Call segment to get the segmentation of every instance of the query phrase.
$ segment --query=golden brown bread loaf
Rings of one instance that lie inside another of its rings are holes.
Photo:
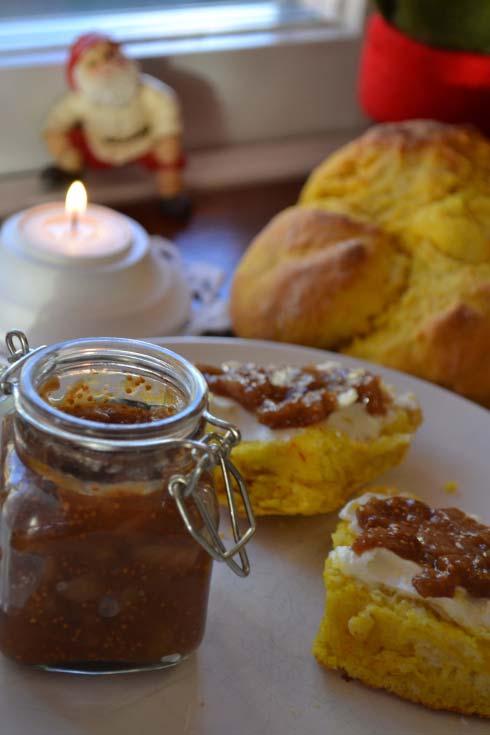
[[[301,195],[300,204],[278,215],[255,239],[237,269],[232,290],[231,311],[234,329],[239,336],[289,341],[343,351],[424,377],[490,406],[490,142],[474,130],[424,121],[379,125],[328,158],[312,174]]]
[[[429,121],[412,121],[403,123],[379,125],[332,155],[312,173],[301,195],[301,203],[315,203],[332,211],[341,211],[377,224],[402,237],[407,246],[417,247],[420,240],[426,240],[447,255],[466,262],[488,262],[490,258],[490,142],[475,130],[459,126],[451,126]]]

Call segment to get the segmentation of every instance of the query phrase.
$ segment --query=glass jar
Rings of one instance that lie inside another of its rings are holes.
[[[181,356],[151,344],[125,339],[80,339],[30,351],[23,333],[10,333],[7,338],[11,365],[0,376],[1,451],[0,528],[0,650],[12,660],[53,670],[93,673],[161,668],[178,663],[199,646],[204,633],[212,559],[223,561],[238,575],[246,577],[250,568],[244,546],[254,532],[254,521],[244,483],[228,457],[232,446],[240,440],[238,430],[207,413],[207,385],[198,370]],[[218,532],[219,512],[212,478],[216,465],[223,471],[235,544],[227,551]],[[238,522],[235,494],[240,494],[248,515],[245,533]]]

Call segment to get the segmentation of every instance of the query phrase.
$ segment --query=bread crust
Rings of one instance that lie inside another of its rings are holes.
[[[235,274],[231,296],[231,314],[235,330],[242,336],[303,343],[324,347],[339,344],[353,336],[369,332],[371,320],[396,298],[404,286],[408,271],[408,258],[398,250],[395,240],[372,225],[363,223],[346,216],[315,209],[293,207],[276,216],[251,245]]]

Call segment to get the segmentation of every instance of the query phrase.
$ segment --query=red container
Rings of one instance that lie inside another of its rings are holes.
[[[448,51],[428,46],[407,37],[385,21],[381,15],[375,14],[370,19],[367,27],[361,62],[359,89],[360,102],[365,114],[377,121],[397,121],[414,118],[430,118],[452,123],[471,123],[490,134],[490,55],[457,51]]]

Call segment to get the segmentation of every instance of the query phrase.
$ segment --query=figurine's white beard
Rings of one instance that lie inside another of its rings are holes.
[[[94,103],[103,105],[122,106],[128,104],[135,94],[139,84],[139,70],[137,64],[131,61],[122,66],[115,66],[113,70],[110,74],[102,74],[97,77],[90,77],[85,74],[82,66],[77,70],[76,81],[78,89]]]

